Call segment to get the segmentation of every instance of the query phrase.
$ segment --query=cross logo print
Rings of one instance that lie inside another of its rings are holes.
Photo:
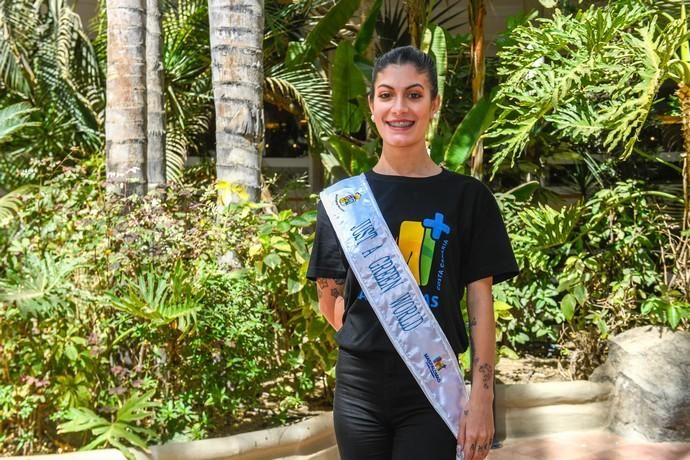
[[[450,234],[450,227],[442,221],[445,219],[442,213],[436,212],[433,220],[428,218],[423,220],[423,226],[432,230],[432,234],[431,235],[434,240],[438,240],[443,233]]]

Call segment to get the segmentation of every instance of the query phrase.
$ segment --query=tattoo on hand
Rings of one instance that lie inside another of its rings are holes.
[[[483,363],[479,368],[479,372],[481,373],[483,386],[485,389],[489,389],[493,376],[493,366],[488,363]]]
[[[335,279],[335,281],[336,285],[341,286],[345,284],[345,279]]]
[[[339,289],[337,288],[331,288],[331,290],[330,292],[333,297],[336,298],[342,295]]]
[[[317,284],[319,288],[320,289],[324,289],[328,287],[328,283],[326,279],[320,279],[317,279]]]

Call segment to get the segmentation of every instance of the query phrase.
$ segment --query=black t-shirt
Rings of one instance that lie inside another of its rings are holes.
[[[495,284],[517,275],[518,269],[496,201],[487,187],[475,178],[443,170],[437,175],[421,178],[384,175],[370,171],[365,174],[371,189],[387,224],[396,240],[427,302],[456,353],[460,353],[467,348],[468,340],[460,309],[460,304],[466,284],[492,275]],[[324,278],[345,279],[345,310],[342,327],[335,336],[340,347],[353,351],[395,351],[362,291],[350,268],[324,207],[319,202],[315,238],[307,275],[308,279]]]

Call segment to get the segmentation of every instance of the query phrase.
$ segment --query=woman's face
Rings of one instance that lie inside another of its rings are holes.
[[[440,100],[438,96],[432,99],[431,90],[431,84],[426,73],[421,73],[411,64],[396,65],[390,64],[379,72],[374,83],[373,97],[369,99],[370,108],[377,128],[385,144],[395,147],[413,147],[419,145],[425,145],[425,137],[429,123],[439,105]]]

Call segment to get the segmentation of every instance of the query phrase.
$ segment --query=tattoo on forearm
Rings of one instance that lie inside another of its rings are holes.
[[[493,366],[488,363],[484,363],[478,369],[481,375],[483,387],[486,389],[489,389],[492,383],[493,373]]]
[[[477,321],[476,317],[472,317],[470,323],[470,327],[472,328],[477,325]]]
[[[343,296],[345,282],[341,279],[334,279],[332,283],[327,279],[317,279],[317,293],[319,300],[325,292],[328,292],[332,297],[337,298]]]

